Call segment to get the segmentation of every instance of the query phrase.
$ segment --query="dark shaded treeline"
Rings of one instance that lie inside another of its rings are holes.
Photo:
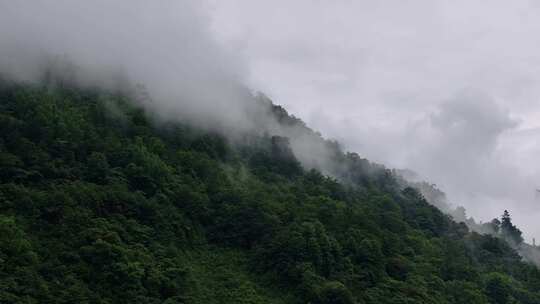
[[[536,267],[523,262],[517,253],[501,238],[470,232],[465,224],[455,222],[432,205],[415,189],[403,186],[391,171],[352,154],[344,154],[335,143],[327,142],[334,150],[333,160],[341,166],[339,181],[314,170],[306,170],[294,156],[287,138],[260,134],[245,134],[233,144],[222,134],[194,128],[179,123],[154,121],[151,114],[134,105],[128,97],[101,91],[61,87],[21,85],[3,82],[0,89],[0,291],[0,302],[5,303],[524,303],[540,303],[540,273]],[[281,124],[304,124],[279,107],[268,104],[269,109]]]

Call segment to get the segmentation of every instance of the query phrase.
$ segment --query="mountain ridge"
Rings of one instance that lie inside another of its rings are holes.
[[[98,89],[83,89],[66,84],[42,85],[15,84],[3,81],[0,87],[0,148],[0,268],[0,301],[11,303],[274,303],[540,303],[540,271],[523,260],[502,238],[473,232],[463,223],[457,223],[428,202],[423,195],[390,170],[361,158],[357,153],[343,153],[338,143],[326,140],[284,109],[262,96],[254,97],[277,123],[272,128],[231,138],[217,131],[200,128],[174,121],[161,122],[146,108],[129,96]],[[313,141],[321,141],[314,150]]]

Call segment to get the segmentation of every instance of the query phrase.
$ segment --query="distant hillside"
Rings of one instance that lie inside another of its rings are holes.
[[[506,241],[506,234],[515,231],[509,215],[497,225],[502,237],[472,233],[464,223],[457,223],[427,201],[424,196],[392,171],[352,153],[344,153],[337,143],[326,140],[263,96],[253,98],[258,113],[270,113],[259,129],[230,136],[229,131],[197,128],[182,122],[161,121],[126,95],[68,86],[38,86],[0,82],[0,287],[0,303],[387,303],[540,303],[540,270],[524,261]]]

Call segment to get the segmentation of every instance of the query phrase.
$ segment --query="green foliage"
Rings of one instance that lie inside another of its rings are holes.
[[[342,172],[333,179],[315,170],[305,170],[294,156],[288,138],[250,134],[232,144],[225,136],[176,123],[157,123],[151,114],[132,104],[128,98],[105,92],[64,87],[46,88],[1,83],[0,91],[0,303],[378,303],[540,303],[540,271],[524,262],[504,240],[522,241],[520,233],[506,212],[501,221],[491,222],[499,237],[472,233],[428,203],[418,190],[402,187],[391,172],[352,153],[344,154],[336,143],[327,142],[282,108],[262,100],[279,124],[301,128],[304,134],[327,145]]]
[[[520,244],[523,240],[522,236],[522,232],[514,225],[512,223],[511,218],[509,213],[506,209],[501,217],[501,220],[500,229],[503,236],[503,237],[509,240],[515,244]]]
[[[351,293],[342,283],[338,282],[327,282],[320,290],[315,303],[326,304],[351,304],[355,303]]]
[[[502,274],[498,273],[490,273],[486,275],[485,284],[485,292],[488,297],[492,303],[497,304],[502,304],[509,303],[511,294],[511,280],[506,276]]]

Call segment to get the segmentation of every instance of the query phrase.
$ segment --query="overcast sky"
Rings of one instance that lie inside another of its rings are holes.
[[[207,6],[214,33],[220,42],[241,55],[246,62],[251,87],[264,92],[327,137],[340,140],[347,149],[392,167],[413,169],[444,190],[454,205],[464,205],[477,220],[487,221],[508,209],[525,233],[526,238],[540,237],[540,199],[535,199],[535,189],[540,187],[540,164],[536,158],[540,153],[540,2],[531,0],[455,1],[430,0],[360,1],[267,1],[213,0]]]

